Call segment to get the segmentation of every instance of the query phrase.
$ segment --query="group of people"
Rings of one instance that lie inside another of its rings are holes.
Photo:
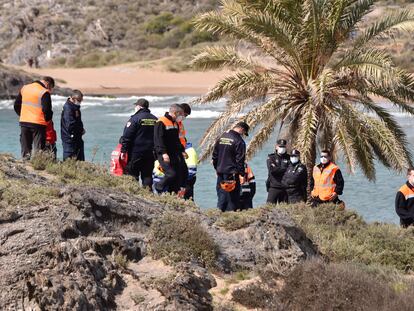
[[[23,159],[30,159],[33,152],[40,151],[49,151],[56,159],[57,150],[56,143],[57,137],[53,122],[53,115],[51,94],[55,86],[55,82],[53,78],[47,76],[39,80],[23,86],[16,98],[14,104],[14,110],[19,117],[21,153]],[[74,158],[84,161],[84,145],[82,137],[85,133],[81,117],[80,106],[83,99],[83,94],[78,90],[74,90],[63,107],[61,121],[61,136],[63,147],[63,159]]]
[[[159,119],[151,113],[147,99],[139,99],[135,104],[135,113],[127,122],[120,140],[118,160],[124,163],[123,171],[142,181],[142,185],[157,194],[165,192],[176,193],[182,198],[193,199],[198,160],[197,154],[191,143],[187,141],[186,132],[183,122],[191,113],[191,108],[187,103],[171,105],[168,112]],[[267,204],[307,202],[308,187],[311,192],[310,198],[312,206],[330,202],[338,205],[344,208],[344,204],[339,198],[344,188],[344,180],[340,169],[332,160],[332,156],[329,150],[322,150],[320,154],[320,163],[313,168],[312,175],[308,176],[307,168],[300,160],[300,150],[294,149],[287,153],[287,140],[279,139],[276,144],[274,153],[269,154],[267,161],[268,175],[266,187],[268,193]],[[218,198],[217,207],[223,212],[253,208],[252,200],[256,192],[255,178],[251,168],[246,161],[246,145],[243,137],[248,136],[249,126],[246,122],[239,122],[230,130],[222,134],[214,146],[212,161],[217,177],[216,189]],[[21,153],[23,159],[30,159],[32,153],[42,150],[50,151],[56,157],[56,145],[57,137],[53,122],[53,115],[51,94],[56,83],[52,77],[44,77],[40,80],[24,85],[15,100],[14,109],[19,117]],[[63,148],[63,160],[74,158],[81,161],[85,160],[83,136],[85,133],[80,108],[83,98],[82,91],[74,90],[63,106],[61,120],[61,137]],[[403,228],[414,224],[414,168],[408,168],[407,182],[398,190],[395,201],[395,208]]]

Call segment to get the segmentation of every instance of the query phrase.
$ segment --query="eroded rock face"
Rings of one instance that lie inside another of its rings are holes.
[[[197,262],[183,262],[168,268],[168,281],[159,282],[155,265],[144,268],[148,258],[148,236],[152,222],[170,208],[148,200],[111,189],[63,185],[50,177],[28,170],[23,163],[10,158],[1,158],[0,168],[0,310],[28,309],[43,310],[125,310],[122,305],[134,310],[213,310],[212,297],[209,290],[217,284],[211,273]],[[274,210],[264,214],[245,228],[229,232],[213,224],[214,220],[199,211],[182,212],[192,217],[197,217],[219,246],[220,252],[216,269],[228,272],[243,269],[252,269],[270,262],[275,266],[280,265],[280,269],[289,269],[302,259],[316,254],[316,250],[306,237],[282,211]],[[43,199],[36,203],[7,204],[12,201],[3,197],[3,186],[17,181],[26,183],[27,187],[34,185],[61,190],[50,199]],[[134,285],[137,290],[130,289],[131,281]],[[163,271],[161,279],[167,277]],[[120,306],[119,297],[124,299]]]

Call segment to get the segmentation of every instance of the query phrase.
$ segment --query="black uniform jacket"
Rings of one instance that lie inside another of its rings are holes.
[[[167,130],[163,122],[159,121],[155,123],[154,132],[154,145],[155,151],[157,156],[167,153],[171,157],[175,158],[181,155],[185,150],[179,139],[179,133],[178,126],[177,122],[173,121],[173,123],[176,127]],[[172,117],[167,112],[164,116],[172,121]]]
[[[52,120],[53,114],[52,107],[51,96],[49,92],[45,92],[47,93],[44,93],[41,99],[41,105],[42,109],[45,119],[47,122],[51,120]],[[19,93],[15,100],[14,105],[14,110],[20,117],[22,105],[22,97],[21,93]],[[43,127],[43,125],[36,124],[23,122],[20,122],[20,125],[30,127]],[[44,87],[46,86],[40,81],[36,81],[33,83],[37,83]]]
[[[218,174],[237,174],[241,176],[245,176],[245,163],[246,145],[240,134],[233,130],[224,133],[218,140],[215,145],[212,158],[213,165]]]
[[[69,143],[74,142],[79,142],[82,138],[84,128],[81,116],[80,106],[73,103],[68,99],[63,107],[61,118],[61,135],[62,141]]]
[[[290,156],[287,154],[280,155],[276,153],[268,155],[267,163],[268,173],[268,178],[266,184],[268,188],[285,188],[282,180],[290,162]]]
[[[344,185],[344,181],[343,176],[340,170],[341,169],[338,169],[335,174],[333,180],[336,185],[335,189],[335,193],[338,195],[342,195],[343,193]],[[330,162],[329,162],[325,164],[320,163],[320,164],[316,166],[321,170],[322,170],[330,164]],[[310,183],[310,187],[311,191],[313,190],[314,186],[314,180],[315,179],[311,178]]]
[[[300,162],[294,164],[290,163],[283,177],[282,182],[287,190],[288,192],[297,193],[302,195],[306,193],[307,183],[307,169],[305,165]]]
[[[402,192],[398,191],[396,195],[395,202],[395,208],[396,212],[401,219],[414,219],[414,197],[408,197],[406,198]],[[406,185],[411,189],[414,190],[414,187],[407,181]]]
[[[154,127],[156,123],[157,119],[147,108],[142,108],[131,116],[125,126],[122,138],[122,144],[121,153],[128,153],[129,157],[133,156],[137,157],[146,156],[150,157],[153,156],[154,144]]]

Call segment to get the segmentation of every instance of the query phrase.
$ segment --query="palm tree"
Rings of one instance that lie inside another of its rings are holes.
[[[364,26],[364,17],[374,9],[374,0],[221,0],[221,9],[199,15],[195,21],[196,28],[234,39],[235,46],[208,47],[194,58],[192,66],[206,70],[227,68],[234,71],[220,81],[204,96],[198,99],[201,104],[226,98],[226,110],[207,130],[201,142],[204,150],[201,158],[206,159],[211,152],[218,135],[241,119],[245,121],[255,130],[247,151],[249,158],[269,139],[273,131],[280,126],[295,148],[300,149],[302,159],[310,170],[315,163],[318,148],[328,148],[336,154],[342,154],[352,174],[358,165],[369,180],[375,180],[375,159],[379,160],[388,168],[401,171],[411,165],[411,156],[405,134],[388,110],[378,105],[378,101],[386,100],[407,114],[414,115],[414,109],[410,104],[414,98],[414,77],[394,64],[390,55],[376,46],[380,39],[391,38],[400,32],[414,30],[414,14],[407,10],[396,11],[388,16],[376,20],[372,25]]]

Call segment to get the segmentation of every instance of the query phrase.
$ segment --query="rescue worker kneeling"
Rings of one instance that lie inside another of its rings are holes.
[[[341,172],[339,168],[336,164],[331,161],[331,154],[329,150],[323,150],[321,153],[321,163],[315,166],[313,170],[313,174],[310,185],[312,201],[312,206],[315,207],[322,203],[328,203],[330,202],[335,204],[340,205],[344,208],[344,203],[340,200],[338,196],[342,195],[344,187],[344,180]]]
[[[239,122],[233,129],[223,134],[218,140],[215,145],[212,158],[213,165],[216,171],[217,177],[217,182],[216,187],[218,199],[217,207],[223,212],[228,211],[234,211],[240,208],[240,175],[244,183],[245,169],[245,160],[246,146],[244,140],[242,139],[242,135],[248,135],[249,127],[246,122]]]
[[[301,163],[300,158],[300,153],[297,149],[293,149],[290,158],[290,162],[284,175],[282,179],[282,182],[286,190],[287,195],[288,203],[306,202],[307,192],[307,170],[305,165]]]
[[[253,208],[253,198],[256,192],[256,184],[255,177],[252,170],[250,166],[246,163],[245,166],[245,176],[244,178],[240,178],[241,187],[240,202],[240,210],[244,210],[248,209]]]

